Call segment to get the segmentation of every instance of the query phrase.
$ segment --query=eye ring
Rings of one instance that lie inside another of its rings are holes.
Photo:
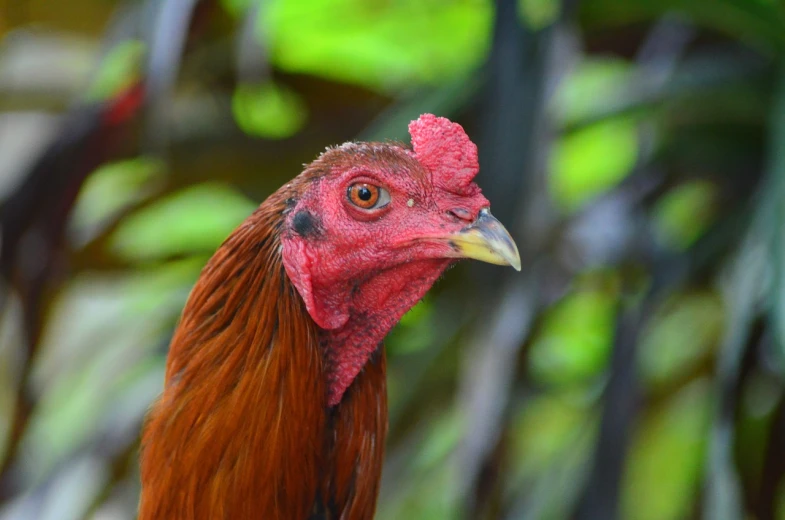
[[[366,210],[370,210],[379,209],[389,204],[391,198],[389,192],[383,188],[369,183],[359,182],[350,185],[347,189],[347,199],[356,207]]]

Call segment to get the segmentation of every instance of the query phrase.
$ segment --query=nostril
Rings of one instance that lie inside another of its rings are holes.
[[[473,217],[471,213],[467,210],[462,208],[454,208],[447,211],[447,213],[455,217],[460,220],[465,221],[472,221]]]

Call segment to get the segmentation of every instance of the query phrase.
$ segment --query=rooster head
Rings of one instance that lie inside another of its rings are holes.
[[[409,124],[412,148],[396,143],[349,143],[327,150],[287,187],[295,195],[289,198],[281,235],[283,261],[287,274],[304,300],[308,313],[319,327],[332,333],[340,350],[359,342],[365,344],[361,351],[372,350],[406,311],[420,299],[447,267],[462,257],[520,268],[519,252],[509,233],[490,213],[489,203],[473,180],[479,169],[476,147],[461,126],[446,119],[427,114]],[[348,360],[338,355],[338,363],[345,362],[350,372],[359,370],[366,359],[361,355]]]

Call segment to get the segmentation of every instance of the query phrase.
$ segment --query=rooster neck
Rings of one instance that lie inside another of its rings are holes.
[[[324,353],[328,405],[334,406],[341,402],[344,395],[367,364],[383,347],[382,342],[385,337],[407,311],[421,299],[452,262],[448,259],[428,259],[409,262],[378,272],[367,278],[335,292],[350,302],[349,317],[345,324],[337,330],[321,330],[321,342]]]
[[[280,193],[273,195],[222,246],[203,271],[190,296],[170,346],[164,392],[146,421],[141,458],[142,495],[139,512],[139,520],[222,518],[306,518],[318,512],[325,518],[371,518],[378,494],[387,416],[383,352],[374,355],[337,407],[327,407],[323,352],[320,346],[320,334],[281,265],[278,233],[286,196]]]

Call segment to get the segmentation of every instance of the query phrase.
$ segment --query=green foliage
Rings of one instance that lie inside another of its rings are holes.
[[[455,518],[459,515],[454,501],[456,474],[452,471],[444,469],[448,467],[446,463],[440,469],[418,474],[414,481],[407,483],[405,492],[389,505],[382,504],[376,516],[379,520],[396,520],[402,518],[414,520],[428,520],[446,518]]]
[[[768,463],[769,458],[765,448],[770,440],[770,433],[774,412],[779,400],[781,391],[779,383],[768,374],[755,373],[748,380],[741,395],[739,417],[736,433],[734,452],[738,467],[739,474],[743,475],[749,481],[757,485],[761,484],[761,477],[764,473],[764,465]]]
[[[142,156],[133,159],[105,164],[90,175],[82,187],[71,218],[70,226],[76,233],[87,233],[103,226],[122,211],[152,194],[154,186],[164,172],[164,167],[161,161],[155,158]]]
[[[453,518],[456,514],[455,486],[457,482],[452,471],[444,471],[444,467],[450,467],[454,462],[451,458],[462,436],[466,430],[466,418],[458,410],[449,409],[442,413],[434,414],[418,435],[416,444],[406,460],[408,470],[415,478],[402,482],[400,487],[393,490],[396,496],[395,500],[382,504],[376,516],[382,520],[402,518],[417,520],[425,520],[433,518]]]
[[[144,113],[133,122],[143,129],[118,139],[128,160],[91,142],[82,156],[61,156],[69,166],[91,153],[108,151],[112,159],[89,176],[70,215],[64,251],[41,298],[43,334],[25,387],[17,371],[25,349],[22,334],[8,332],[27,286],[8,299],[0,333],[0,445],[8,444],[18,387],[37,399],[21,445],[12,451],[19,463],[20,501],[48,493],[41,519],[132,517],[137,486],[134,431],[163,383],[165,346],[194,281],[211,253],[271,190],[327,145],[353,138],[407,140],[406,124],[424,111],[457,118],[480,144],[527,125],[537,129],[537,148],[515,150],[534,160],[523,172],[526,200],[498,200],[517,212],[510,224],[524,255],[527,307],[491,308],[465,280],[477,271],[455,269],[438,283],[446,292],[417,304],[387,338],[391,426],[378,519],[460,518],[466,468],[459,465],[481,427],[465,412],[480,401],[500,418],[499,429],[488,435],[481,483],[466,492],[483,496],[491,505],[481,518],[571,519],[594,458],[604,405],[621,294],[653,304],[640,325],[634,369],[640,388],[622,479],[620,518],[666,520],[734,514],[743,507],[739,486],[757,498],[775,409],[783,394],[782,361],[769,355],[769,343],[782,351],[783,207],[783,93],[772,89],[772,78],[782,75],[785,29],[782,3],[772,0],[597,0],[579,3],[579,17],[561,25],[565,4],[552,0],[516,0],[527,35],[506,35],[508,44],[547,65],[524,72],[512,95],[544,89],[546,103],[503,131],[480,113],[492,91],[485,89],[495,3],[488,0],[220,0],[221,10],[197,12],[171,94],[167,143],[150,142]],[[77,41],[84,64],[98,56],[101,35],[122,35],[127,27],[104,28],[114,2],[31,2],[0,20],[0,32],[15,29],[0,45],[0,104],[22,146],[0,150],[3,174],[51,135],[15,122],[70,106],[74,92],[74,64],[38,67],[58,59],[58,47]],[[598,197],[610,194],[635,170],[624,191],[635,215],[649,215],[628,224],[634,236],[609,255],[614,262],[588,274],[568,232],[586,216],[581,210]],[[140,79],[149,44],[133,39],[110,46],[90,86],[77,98],[101,102]],[[476,358],[467,345],[497,312],[525,312],[535,309],[529,330],[529,316],[503,316],[521,341],[507,346],[513,379],[489,399],[500,354],[490,335]],[[236,78],[237,40],[245,22],[260,41],[268,74],[262,83],[244,83]],[[40,253],[32,234],[17,272],[29,276]],[[125,456],[106,453],[106,438],[127,431]],[[513,302],[522,285],[517,278],[494,289]],[[656,279],[662,292],[651,299],[633,281]],[[466,301],[439,300],[459,285]],[[528,206],[531,200],[553,202],[555,213]],[[675,23],[687,36],[682,46],[670,31]],[[768,164],[769,180],[756,181],[760,164]],[[785,487],[779,491],[780,519],[785,520]],[[744,246],[732,273],[727,269],[739,245]],[[736,403],[731,420],[716,412]]]
[[[208,253],[215,250],[234,228],[254,210],[256,205],[233,189],[217,183],[208,183],[195,186],[174,194],[132,214],[116,229],[111,242],[113,250],[122,257],[138,261],[147,260],[158,260],[177,255],[197,252]]]
[[[246,84],[238,86],[233,97],[232,106],[235,119],[242,130],[251,135],[268,139],[282,139],[290,137],[299,131],[306,122],[307,112],[305,105],[297,94],[283,86],[269,82],[260,85]]]
[[[518,0],[518,11],[523,21],[533,30],[538,30],[548,26],[557,20],[560,10],[559,2],[555,0]]]
[[[597,116],[599,110],[611,104],[628,95],[624,87],[634,72],[633,66],[625,60],[606,57],[598,58],[588,57],[576,66],[565,78],[556,93],[552,109],[559,121],[566,125],[576,124],[590,120]]]
[[[386,346],[391,355],[406,354],[420,351],[433,344],[434,338],[438,325],[435,321],[435,311],[432,304],[427,300],[422,300],[404,315],[398,325],[388,337],[386,341]]]
[[[660,314],[654,316],[641,345],[640,362],[641,372],[646,381],[655,387],[669,384],[689,375],[699,363],[707,361],[707,356],[714,351],[724,331],[725,314],[722,300],[714,293],[695,293],[675,297],[665,305]]]
[[[614,289],[590,286],[579,287],[564,298],[544,314],[541,329],[534,339],[531,347],[529,364],[531,375],[535,380],[552,385],[565,385],[586,383],[603,371],[612,345],[617,304],[617,296]]]
[[[582,5],[583,19],[588,27],[597,29],[622,26],[655,19],[659,16],[676,13],[695,24],[719,31],[746,44],[753,44],[764,51],[782,50],[785,43],[785,32],[782,28],[785,23],[785,17],[781,3],[774,1],[746,0],[640,0],[632,2],[625,0],[595,0]]]
[[[513,436],[511,453],[522,476],[531,478],[546,471],[559,463],[566,453],[575,447],[577,439],[586,433],[585,429],[590,417],[586,401],[579,396],[566,393],[559,394],[546,394],[530,400],[518,414],[512,427]]]
[[[130,40],[118,44],[108,53],[101,66],[97,77],[87,94],[88,99],[96,101],[102,101],[110,98],[139,80],[141,73],[142,61],[146,52],[146,47],[143,42],[136,40]]]
[[[220,0],[220,2],[224,8],[230,13],[236,16],[241,16],[256,2],[259,0]]]
[[[592,199],[616,185],[630,173],[638,156],[637,128],[634,119],[618,118],[597,123],[564,136],[559,142],[555,143],[551,156],[550,191],[556,203],[566,211],[575,211]]]
[[[418,84],[439,84],[466,73],[479,64],[488,48],[492,9],[489,0],[463,0],[447,2],[424,2],[417,0],[402,0],[387,2],[372,2],[365,0],[307,0],[297,1],[276,0],[265,3],[259,27],[261,37],[275,65],[289,72],[308,73],[388,91]]]
[[[675,249],[684,249],[688,247],[698,239],[713,221],[716,213],[717,190],[713,183],[706,181],[694,181],[680,185],[665,195],[659,200],[654,212],[655,225],[660,238],[664,244]]]
[[[425,442],[420,446],[413,462],[416,466],[422,469],[431,469],[446,461],[449,454],[454,450],[461,438],[465,429],[466,418],[461,414],[457,412],[451,412],[440,418],[436,418],[429,430],[429,434]]]
[[[41,481],[71,453],[88,443],[109,423],[135,428],[148,403],[160,392],[163,380],[163,357],[151,356],[160,341],[161,331],[170,328],[181,310],[190,286],[203,264],[191,260],[169,264],[125,277],[107,276],[84,276],[71,283],[63,292],[54,310],[48,334],[44,339],[34,375],[35,391],[42,399],[31,420],[31,430],[25,444],[31,451],[27,467],[34,481]]]
[[[652,411],[639,426],[630,454],[623,490],[622,504],[623,518],[633,518],[637,520],[675,520],[689,517],[694,497],[699,491],[699,478],[707,447],[707,436],[711,399],[709,382],[705,380],[699,380],[686,387],[661,408]]]

